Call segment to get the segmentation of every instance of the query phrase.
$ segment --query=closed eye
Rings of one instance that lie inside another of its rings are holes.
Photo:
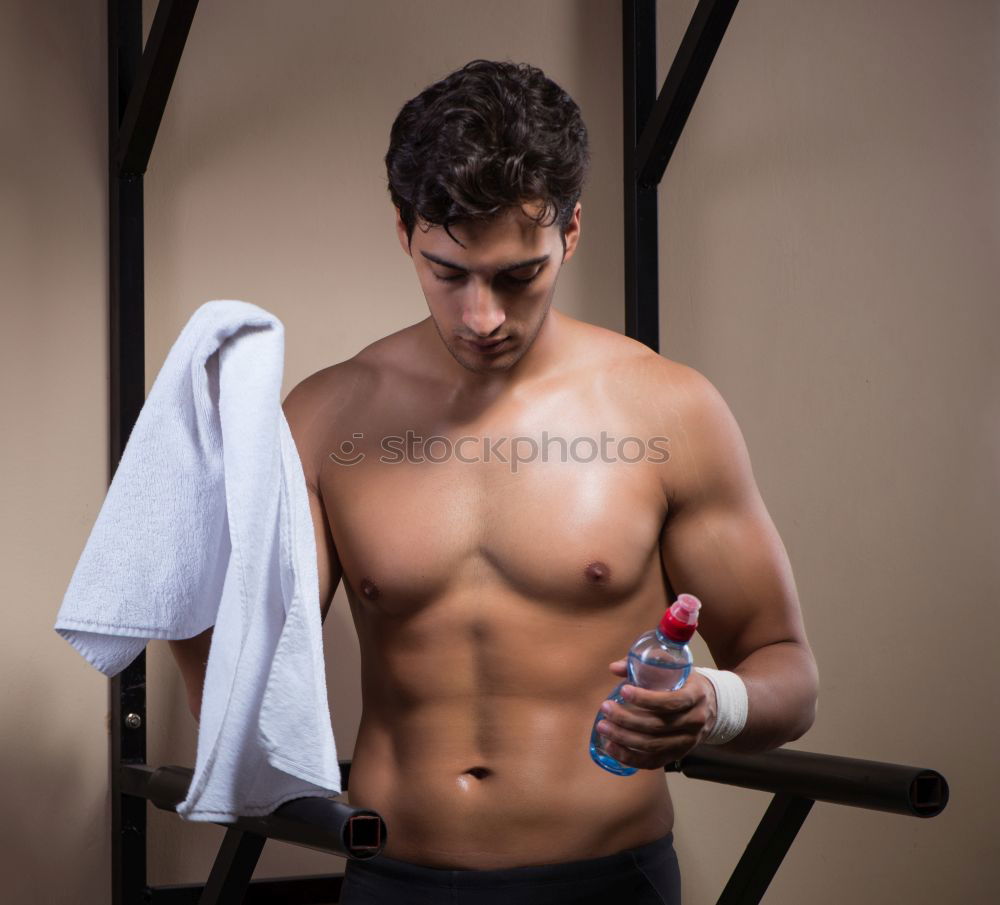
[[[509,274],[505,275],[506,279],[512,282],[522,284],[527,284],[532,282],[537,277],[540,272],[541,268],[529,277],[525,278],[519,278]]]
[[[543,268],[540,268],[529,277],[525,278],[516,277],[510,274],[503,274],[501,279],[510,283],[525,285],[534,281],[537,277]],[[465,278],[466,274],[458,274],[454,276],[444,276],[434,273],[434,275],[439,281],[452,282],[460,280]]]

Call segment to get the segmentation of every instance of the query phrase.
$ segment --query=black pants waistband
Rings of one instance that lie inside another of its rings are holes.
[[[540,880],[566,877],[583,880],[591,880],[617,874],[633,868],[637,858],[640,862],[673,848],[673,832],[641,846],[594,858],[539,865],[532,865],[495,869],[453,869],[429,867],[386,857],[381,855],[364,861],[351,862],[351,866],[362,865],[366,872],[406,882],[422,882],[473,888],[520,881],[530,883]]]

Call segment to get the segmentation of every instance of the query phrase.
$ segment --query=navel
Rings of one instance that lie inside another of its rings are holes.
[[[585,574],[588,580],[595,583],[606,583],[610,576],[610,567],[605,563],[601,561],[592,561],[585,567]]]
[[[492,775],[492,771],[488,768],[481,766],[475,766],[464,771],[463,775],[467,774],[472,776],[477,779],[482,779]]]
[[[363,596],[370,600],[377,600],[381,594],[378,587],[370,578],[366,577],[362,579],[360,588]]]

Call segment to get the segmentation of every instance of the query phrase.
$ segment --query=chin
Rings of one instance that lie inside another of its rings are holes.
[[[483,362],[459,359],[460,363],[468,370],[473,372],[483,374],[503,370],[508,370],[511,366],[512,362],[501,362],[497,361]]]
[[[467,370],[477,373],[487,373],[500,370],[508,370],[516,360],[505,353],[494,358],[480,358],[470,354],[465,350],[460,351],[452,350],[453,357]]]

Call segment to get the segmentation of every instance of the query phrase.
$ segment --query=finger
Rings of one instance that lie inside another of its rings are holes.
[[[656,691],[629,684],[622,685],[621,693],[628,706],[634,707],[666,715],[679,714],[689,710],[694,706],[696,701],[695,697],[689,690],[683,689],[676,691]]]
[[[689,733],[653,738],[618,729],[613,726],[600,733],[603,737],[602,746],[606,752],[622,763],[639,768],[647,768],[661,767],[666,763],[680,758],[691,750],[697,739],[696,734]]]
[[[674,758],[670,756],[665,756],[661,753],[639,751],[607,739],[603,743],[604,750],[622,764],[639,769],[662,769],[663,764]]]
[[[642,753],[647,753],[655,747],[658,740],[656,736],[627,729],[611,721],[604,719],[597,724],[597,730],[600,735],[618,744]]]
[[[665,737],[696,735],[701,731],[705,721],[705,714],[695,708],[674,713],[654,712],[647,710],[634,708],[629,704],[623,705],[615,701],[608,700],[603,703],[600,709],[604,719],[622,728],[650,736]]]
[[[623,706],[617,702],[609,700],[603,703],[600,708],[605,720],[611,721],[616,725],[629,730],[649,734],[663,733],[667,725],[663,717],[645,710],[632,709],[629,705]]]
[[[622,676],[627,676],[627,658],[622,658],[609,664],[609,668],[615,675]]]
[[[623,765],[642,769],[646,756],[617,744],[610,740],[606,739],[603,743],[603,748],[606,753]]]

